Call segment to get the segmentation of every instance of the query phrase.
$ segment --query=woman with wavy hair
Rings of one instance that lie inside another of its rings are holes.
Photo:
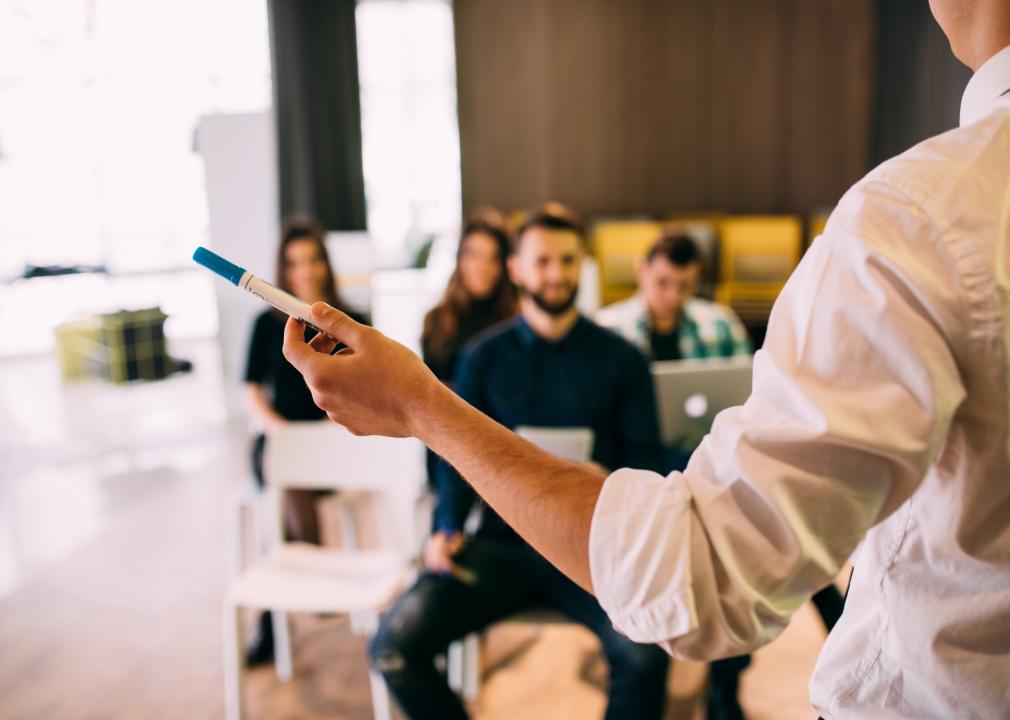
[[[507,274],[506,263],[509,250],[509,239],[498,213],[487,210],[468,221],[462,231],[457,253],[456,265],[441,300],[425,317],[422,339],[423,359],[439,379],[450,384],[461,349],[468,341],[482,330],[499,321],[512,316],[516,311],[516,291]]]

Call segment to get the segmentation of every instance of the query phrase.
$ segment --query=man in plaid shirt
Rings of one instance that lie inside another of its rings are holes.
[[[653,361],[726,357],[752,354],[752,348],[746,330],[731,309],[709,301],[694,297],[701,279],[701,255],[693,240],[684,231],[669,229],[663,233],[650,249],[638,267],[639,292],[631,298],[601,309],[595,318],[598,323],[613,330],[637,346]]]

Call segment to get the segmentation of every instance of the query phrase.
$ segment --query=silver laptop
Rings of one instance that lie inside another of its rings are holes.
[[[724,409],[743,404],[751,393],[752,358],[748,356],[730,358],[655,362],[651,366],[657,400],[662,442],[669,447],[694,447],[709,432],[714,416]]]
[[[561,428],[534,426],[520,426],[515,429],[516,434],[559,458],[581,463],[591,459],[594,441],[594,433],[592,429],[585,427],[577,427]]]

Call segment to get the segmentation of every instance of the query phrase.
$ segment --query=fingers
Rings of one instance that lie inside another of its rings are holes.
[[[464,544],[464,536],[460,533],[454,533],[448,540],[448,550],[451,556],[455,556],[462,551]]]
[[[311,361],[317,352],[304,342],[304,323],[290,316],[286,322],[284,329],[283,356],[304,375]]]
[[[451,574],[453,571],[455,566],[448,558],[440,558],[434,559],[434,557],[429,565],[429,568],[432,572],[446,574]]]
[[[308,345],[315,351],[327,354],[331,354],[333,350],[337,347],[337,342],[325,334],[320,332],[315,335],[309,342]]]
[[[424,558],[425,566],[429,571],[437,573],[448,573],[452,571],[453,565],[450,558],[438,549],[429,546],[424,553]]]
[[[356,350],[362,341],[366,328],[343,313],[322,302],[318,302],[312,305],[311,314],[313,324],[331,338]]]

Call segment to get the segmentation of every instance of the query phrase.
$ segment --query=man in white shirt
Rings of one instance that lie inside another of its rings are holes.
[[[859,543],[846,611],[826,643],[810,684],[812,704],[826,718],[988,718],[1005,716],[1010,705],[1010,331],[1010,2],[1006,0],[932,0],[931,5],[958,58],[975,70],[963,97],[960,128],[931,139],[876,168],[847,193],[789,281],[774,308],[764,346],[755,358],[753,393],[745,405],[722,413],[684,472],[668,475],[621,469],[608,478],[555,459],[512,435],[443,388],[408,349],[318,303],[313,309],[314,323],[351,349],[331,358],[324,336],[306,346],[296,320],[287,326],[286,357],[304,373],[319,406],[356,433],[417,436],[453,465],[524,538],[575,581],[593,590],[616,627],[637,642],[661,642],[675,657],[714,658],[744,653],[774,639],[807,596],[828,583]]]

